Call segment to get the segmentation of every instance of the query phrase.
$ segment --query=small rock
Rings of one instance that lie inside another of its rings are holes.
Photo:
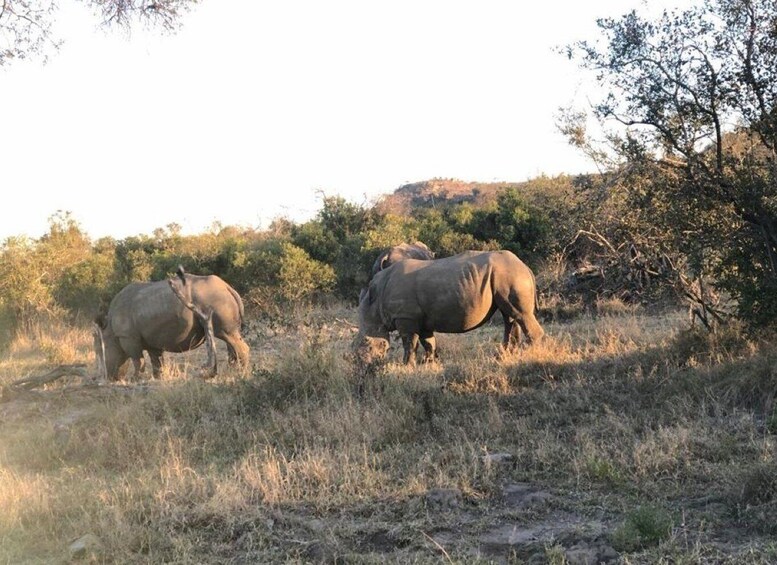
[[[618,552],[612,547],[608,545],[604,544],[599,547],[599,556],[600,562],[613,562],[619,560],[620,556]]]
[[[68,444],[71,435],[70,428],[66,425],[60,423],[54,424],[54,439],[57,444],[61,446],[64,446]]]
[[[101,553],[103,548],[101,541],[94,534],[87,534],[71,542],[69,550],[72,559],[81,559]]]
[[[487,454],[482,457],[483,462],[488,466],[502,465],[505,466],[515,466],[517,459],[514,454],[508,453],[490,453],[492,454]]]
[[[591,545],[584,543],[580,543],[565,551],[567,562],[571,565],[597,565],[601,563],[610,563],[618,560],[619,555],[613,548],[606,544]]]
[[[574,548],[566,551],[566,560],[569,565],[598,565],[597,555],[598,555],[596,550],[591,548]]]
[[[450,509],[458,507],[462,498],[462,494],[460,490],[453,488],[438,488],[427,491],[424,497],[427,507],[431,507],[445,509]]]
[[[542,551],[536,551],[531,554],[526,561],[527,565],[547,565],[549,562],[548,558],[544,550]]]
[[[514,551],[518,549],[524,549],[525,547],[549,541],[553,538],[554,533],[549,525],[544,523],[531,525],[513,524],[508,523],[497,526],[481,535],[480,540],[482,549],[488,553],[502,553],[506,551]]]
[[[325,529],[325,525],[323,521],[319,519],[315,518],[306,522],[305,525],[310,531],[315,532],[320,532]]]
[[[316,540],[307,545],[307,546],[303,552],[305,559],[312,563],[332,563],[337,561],[337,554],[333,549],[323,542],[319,540]]]
[[[526,508],[544,505],[553,500],[553,495],[545,491],[537,490],[531,485],[527,483],[515,483],[506,486],[503,491],[503,496],[504,500],[507,505],[519,508]]]

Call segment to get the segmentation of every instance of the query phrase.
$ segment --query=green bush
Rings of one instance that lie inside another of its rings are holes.
[[[83,314],[91,318],[98,313],[101,308],[107,306],[111,298],[120,288],[115,280],[114,259],[113,253],[95,253],[80,262],[66,268],[54,286],[53,293],[58,304],[75,314]]]
[[[329,265],[313,259],[302,249],[285,241],[281,246],[282,254],[278,276],[278,285],[281,297],[289,301],[296,301],[308,298],[317,292],[329,292],[333,287],[336,280],[334,269]]]
[[[673,524],[673,520],[666,510],[656,506],[644,505],[637,508],[628,513],[624,523],[612,534],[612,541],[615,549],[622,552],[631,552],[657,545],[663,540],[670,536]]]
[[[0,249],[0,316],[6,329],[12,334],[24,321],[29,321],[35,316],[50,310],[54,304],[52,293],[45,276],[45,268],[34,242],[25,238],[10,238],[5,241]]]

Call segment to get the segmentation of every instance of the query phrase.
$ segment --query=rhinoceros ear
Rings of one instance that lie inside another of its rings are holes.
[[[372,304],[375,299],[375,294],[373,291],[373,286],[371,283],[368,288],[364,288],[360,289],[359,302],[360,305],[366,297],[368,301],[368,304]]]
[[[368,303],[372,305],[377,297],[377,293],[375,289],[375,285],[374,284],[370,284],[368,290]]]
[[[187,284],[186,283],[185,272],[183,265],[179,265],[177,270],[176,272],[177,276],[181,279],[183,285]]]

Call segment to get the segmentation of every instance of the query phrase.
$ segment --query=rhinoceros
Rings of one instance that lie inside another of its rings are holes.
[[[380,271],[401,260],[408,259],[429,260],[434,259],[435,255],[424,243],[417,241],[411,244],[405,243],[392,247],[380,255],[376,260],[373,265],[371,273],[373,277]]]
[[[200,276],[186,273],[179,267],[177,285],[186,290],[189,307],[172,291],[173,281],[133,283],[126,286],[112,299],[106,315],[96,319],[95,351],[98,364],[106,373],[105,377],[115,380],[124,373],[128,359],[132,360],[136,377],[145,369],[143,350],[147,351],[151,360],[154,378],[159,376],[163,362],[163,352],[183,352],[198,348],[206,339],[206,329],[196,316],[192,308],[207,311],[213,335],[226,343],[230,362],[245,367],[249,362],[249,349],[240,332],[244,317],[244,307],[240,295],[223,280],[216,275]]]
[[[504,318],[503,348],[510,350],[519,343],[521,328],[525,333],[529,343],[538,341],[545,333],[535,317],[537,300],[534,274],[514,253],[504,251],[467,251],[451,257],[428,261],[408,259],[396,263],[378,273],[361,293],[359,307],[359,331],[354,345],[357,349],[369,346],[376,340],[384,341],[381,347],[371,349],[385,352],[390,330],[398,330],[403,342],[405,363],[414,363],[419,341],[424,347],[426,360],[434,359],[436,346],[434,332],[451,333],[464,333],[483,326],[498,309]]]

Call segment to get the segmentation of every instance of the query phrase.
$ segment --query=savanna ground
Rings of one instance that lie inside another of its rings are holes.
[[[440,335],[443,364],[406,368],[391,362],[366,379],[348,359],[355,310],[337,306],[301,312],[274,326],[253,319],[249,334],[253,366],[246,376],[224,366],[226,354],[220,342],[221,375],[208,382],[190,377],[204,354],[168,355],[169,367],[160,380],[84,387],[74,378],[0,405],[0,562],[56,563],[78,558],[102,562],[249,563],[269,562],[534,563],[770,563],[777,560],[777,466],[775,396],[777,351],[770,342],[747,339],[737,327],[724,328],[714,335],[688,330],[688,318],[680,312],[649,313],[606,303],[598,313],[544,325],[549,337],[541,344],[505,358],[497,355],[501,327],[485,327],[468,335]],[[62,363],[93,363],[90,331],[48,323],[15,340],[0,361],[1,385]],[[91,547],[74,556],[68,546],[86,534]]]

